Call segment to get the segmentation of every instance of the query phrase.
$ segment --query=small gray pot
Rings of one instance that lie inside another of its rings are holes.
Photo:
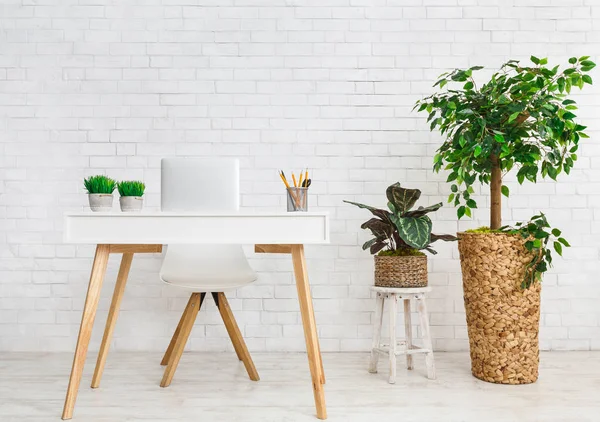
[[[113,194],[88,194],[89,204],[92,211],[97,212],[108,212],[112,210],[113,202]]]
[[[121,196],[119,201],[120,203],[121,211],[126,212],[138,212],[142,210],[143,204],[143,197],[133,196]]]

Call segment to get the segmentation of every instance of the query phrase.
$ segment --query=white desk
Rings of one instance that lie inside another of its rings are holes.
[[[317,415],[319,419],[327,419],[323,385],[325,380],[304,253],[304,244],[320,244],[329,243],[329,219],[327,213],[247,213],[225,214],[161,213],[98,213],[87,212],[66,214],[65,218],[64,243],[97,245],[81,322],[70,379],[63,410],[62,419],[71,419],[85,362],[101,289],[110,253],[119,253],[123,255],[92,383],[93,388],[98,388],[102,374],[133,255],[137,253],[161,253],[163,244],[254,244],[256,253],[282,253],[291,254],[292,258],[304,331]]]

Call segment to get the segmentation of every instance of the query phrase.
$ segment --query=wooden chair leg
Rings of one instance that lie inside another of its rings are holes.
[[[220,292],[219,293],[213,292],[212,296],[217,306],[235,350],[238,357],[243,363],[250,379],[254,381],[259,381],[259,376],[238,326],[234,316],[224,293]]]
[[[185,318],[182,324],[179,335],[178,335],[170,358],[162,379],[160,386],[163,387],[168,387],[171,382],[188,339],[199,310],[205,296],[205,293],[193,293],[188,304],[188,309],[185,313]]]
[[[91,388],[97,388],[99,387],[110,346],[110,344],[118,316],[123,295],[127,281],[133,258],[133,253],[123,253],[115,287],[108,315],[104,333],[98,356],[96,365],[91,385]]]
[[[374,327],[372,343],[372,348],[370,356],[369,371],[371,373],[377,373],[377,366],[379,358],[379,353],[375,349],[380,347],[381,339],[381,334],[383,318],[384,298],[382,294],[378,292],[376,295],[376,299],[375,316]]]
[[[192,308],[191,305],[193,298],[193,294],[189,300],[183,312],[179,322],[170,342],[166,351],[161,361],[161,366],[164,366],[168,364],[177,340],[181,332],[182,327],[187,315]]]
[[[412,327],[411,316],[410,299],[404,299],[404,311],[405,333],[406,349],[409,353],[412,347]],[[407,369],[412,371],[413,367],[413,359],[412,354],[406,353],[406,359]]]
[[[110,250],[110,245],[97,245],[84,307],[73,363],[62,415],[63,420],[71,419],[85,362],[99,299],[101,289],[107,266]]]

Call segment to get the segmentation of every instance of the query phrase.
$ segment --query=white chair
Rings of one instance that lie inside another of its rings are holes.
[[[259,377],[224,292],[240,288],[254,282],[257,276],[250,266],[240,245],[168,245],[159,276],[167,285],[191,291],[190,298],[160,365],[167,365],[161,383],[162,388],[170,385],[199,310],[207,293],[210,293],[218,308],[238,358],[243,362],[251,380],[258,381]],[[239,210],[239,162],[235,159],[203,159],[167,158],[161,160],[161,209],[166,212],[235,212]]]

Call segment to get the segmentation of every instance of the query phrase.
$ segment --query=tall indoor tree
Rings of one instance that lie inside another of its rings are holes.
[[[547,67],[547,59],[531,56],[532,66],[524,66],[514,59],[507,62],[485,83],[479,87],[472,73],[483,68],[476,66],[463,70],[459,69],[442,74],[434,86],[444,87],[458,82],[462,87],[452,87],[417,101],[418,112],[427,111],[431,130],[438,129],[446,138],[434,159],[434,170],[446,169],[450,171],[447,181],[452,182],[449,200],[458,206],[457,213],[459,218],[471,215],[471,209],[477,208],[477,201],[471,196],[473,192],[472,185],[477,181],[490,185],[491,206],[490,215],[490,229],[498,229],[502,226],[501,211],[501,195],[510,196],[508,187],[502,184],[502,177],[516,168],[518,183],[526,181],[536,182],[539,176],[554,179],[563,171],[568,174],[577,158],[576,153],[580,139],[589,137],[584,133],[585,127],[575,122],[577,105],[574,100],[565,98],[573,87],[583,88],[584,84],[592,84],[592,79],[587,73],[596,66],[587,56],[569,59],[570,66],[561,71],[558,66]]]
[[[524,65],[514,60],[508,61],[483,84],[479,85],[473,73],[483,68],[479,66],[444,73],[435,84],[439,92],[418,101],[416,106],[419,112],[427,112],[430,130],[438,130],[445,138],[434,159],[434,171],[449,170],[448,182],[452,183],[449,201],[456,206],[458,217],[469,216],[477,205],[473,187],[476,182],[490,186],[490,228],[459,233],[459,247],[473,376],[490,382],[512,384],[530,383],[537,380],[539,369],[539,327],[541,278],[552,262],[551,250],[546,247],[552,238],[555,251],[561,255],[563,246],[570,246],[558,229],[551,229],[544,214],[535,215],[529,222],[517,223],[516,228],[503,227],[501,212],[502,195],[509,196],[509,189],[502,181],[505,175],[514,170],[519,184],[547,177],[555,180],[561,172],[569,173],[577,159],[579,140],[589,137],[584,132],[586,127],[576,122],[576,102],[568,97],[573,87],[582,88],[593,81],[588,74],[596,65],[587,56],[570,58],[567,68],[549,67],[547,59],[531,56],[532,65]]]

